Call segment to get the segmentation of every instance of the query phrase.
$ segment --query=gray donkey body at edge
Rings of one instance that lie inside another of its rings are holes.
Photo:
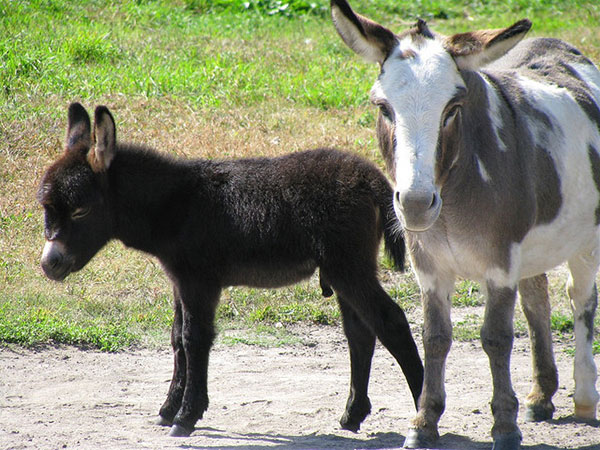
[[[404,445],[410,448],[434,446],[438,436],[438,422],[445,407],[444,369],[452,338],[450,300],[457,276],[478,281],[487,295],[481,343],[489,358],[493,384],[491,407],[494,420],[492,431],[495,450],[520,448],[521,434],[517,424],[518,401],[510,380],[510,359],[513,337],[513,315],[518,292],[529,327],[532,344],[533,384],[526,401],[526,420],[539,421],[551,419],[554,409],[552,398],[559,385],[553,353],[546,271],[566,261],[570,272],[567,291],[571,302],[575,328],[574,395],[575,417],[585,420],[595,419],[599,397],[596,387],[597,372],[592,349],[597,296],[595,279],[600,263],[600,71],[579,50],[560,40],[547,38],[522,40],[532,25],[526,18],[504,29],[475,31],[447,36],[432,32],[423,20],[400,35],[352,11],[346,0],[331,0],[332,19],[345,44],[367,60],[379,64],[381,71],[371,90],[371,101],[380,108],[377,124],[378,141],[389,172],[395,183],[394,208],[403,225],[412,263],[421,289],[424,314],[424,384],[417,413]]]

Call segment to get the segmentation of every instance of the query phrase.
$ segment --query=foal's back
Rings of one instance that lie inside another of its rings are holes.
[[[376,257],[385,224],[391,220],[395,223],[392,204],[392,190],[385,176],[371,163],[355,155],[331,149],[316,149],[273,158],[259,158],[223,161],[197,162],[203,168],[198,172],[196,203],[196,212],[190,218],[189,229],[199,224],[212,230],[206,234],[207,241],[197,239],[196,246],[206,255],[212,270],[218,271],[224,285],[247,284],[265,287],[284,285],[307,277],[318,267],[354,262],[370,275],[376,271]],[[404,253],[402,238],[398,234],[397,253]]]

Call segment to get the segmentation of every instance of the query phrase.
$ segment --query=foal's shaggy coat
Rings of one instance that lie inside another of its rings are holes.
[[[237,285],[276,287],[294,283],[311,276],[318,267],[324,294],[337,293],[351,357],[351,389],[341,426],[356,431],[370,410],[367,388],[371,361],[377,336],[401,365],[416,403],[422,389],[423,367],[403,311],[382,289],[376,277],[378,246],[383,233],[391,258],[401,267],[404,259],[404,246],[393,211],[391,186],[375,166],[356,156],[333,150],[315,150],[273,158],[220,161],[172,159],[140,146],[117,144],[114,120],[106,107],[96,108],[93,135],[89,117],[82,105],[71,104],[65,154],[45,172],[38,196],[45,210],[45,232],[47,241],[42,258],[42,268],[50,279],[60,280],[82,267],[111,239],[120,239],[124,244],[157,256],[173,283],[175,318],[172,333],[174,372],[168,396],[161,409],[159,424],[172,425],[171,435],[189,435],[208,406],[207,383],[208,354],[214,337],[213,320],[222,287]]]

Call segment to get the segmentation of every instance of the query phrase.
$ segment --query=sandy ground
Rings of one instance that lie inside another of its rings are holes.
[[[21,449],[27,448],[46,449],[76,448],[81,449],[279,449],[284,450],[313,449],[400,448],[414,412],[409,391],[398,366],[384,348],[379,346],[375,354],[370,391],[373,410],[358,434],[341,430],[337,424],[345,404],[349,378],[349,365],[344,336],[338,327],[301,327],[293,331],[302,335],[305,343],[281,348],[264,348],[239,344],[232,346],[217,343],[211,356],[209,387],[211,406],[190,438],[169,438],[167,429],[152,424],[166,394],[172,370],[172,357],[169,350],[147,350],[110,354],[65,347],[33,351],[16,348],[0,348],[0,448]],[[479,344],[455,342],[451,351],[446,375],[447,409],[441,420],[439,449],[491,449],[490,377],[487,359]],[[553,421],[535,424],[523,424],[523,400],[529,389],[530,371],[528,339],[520,338],[515,341],[512,362],[513,384],[521,402],[520,419],[524,448],[540,450],[561,449],[600,449],[600,426],[598,422],[583,424],[572,420],[572,359],[560,345],[555,350],[560,372],[560,387],[555,399],[557,410]]]

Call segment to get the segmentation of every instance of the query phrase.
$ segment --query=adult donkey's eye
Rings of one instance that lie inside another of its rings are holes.
[[[92,208],[88,207],[82,207],[76,209],[72,212],[71,217],[74,220],[78,220],[83,218],[89,214]]]
[[[385,118],[389,120],[393,120],[393,113],[390,107],[385,103],[378,103],[377,105],[379,108],[381,113]]]
[[[446,114],[443,121],[443,127],[445,128],[447,127],[453,123],[455,118],[458,116],[461,109],[461,105],[454,105]]]

